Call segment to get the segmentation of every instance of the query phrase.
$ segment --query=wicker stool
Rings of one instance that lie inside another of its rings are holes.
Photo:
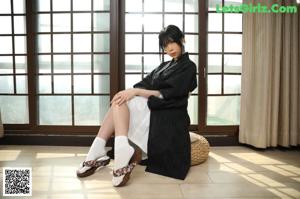
[[[197,165],[206,161],[208,157],[209,152],[209,148],[210,146],[207,140],[202,136],[195,133],[190,132],[191,144],[191,166]]]

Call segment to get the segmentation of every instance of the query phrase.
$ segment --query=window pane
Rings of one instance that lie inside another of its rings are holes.
[[[38,14],[37,21],[38,24],[37,25],[38,32],[50,32],[50,14]]]
[[[208,52],[221,52],[222,50],[222,35],[220,34],[208,34]]]
[[[175,25],[179,28],[181,29],[179,30],[183,30],[183,18],[182,14],[165,14],[165,26],[170,25],[170,24]]]
[[[27,44],[26,46],[27,42],[26,44],[27,40],[26,42],[26,36],[15,36],[15,53],[18,54],[25,54],[27,51]]]
[[[4,74],[13,73],[13,61],[12,56],[0,56],[0,74]]]
[[[238,6],[242,4],[243,0],[225,0],[224,5],[227,6],[233,5],[234,6]]]
[[[39,99],[39,124],[42,125],[71,125],[72,123],[72,113],[71,96],[40,96]]]
[[[138,14],[126,14],[125,17],[125,31],[128,32],[142,32],[142,30],[143,20],[142,15]]]
[[[144,12],[161,12],[162,10],[163,0],[144,0]]]
[[[208,80],[207,87],[208,85],[208,89],[207,93],[210,94],[221,94],[221,75],[208,75],[207,82]]]
[[[74,99],[74,113],[75,125],[100,125],[100,124],[104,118],[104,117],[110,106],[110,101],[108,96],[75,96]]]
[[[91,75],[74,75],[74,93],[91,93]]]
[[[50,11],[50,0],[38,0],[38,6],[37,7],[39,12],[44,11]]]
[[[242,34],[224,34],[224,47],[225,45],[224,49],[224,52],[242,52]]]
[[[74,34],[73,37],[73,51],[76,52],[91,52],[91,34]]]
[[[158,35],[156,34],[147,34],[145,35],[144,36],[144,51],[147,52],[158,52],[159,50],[159,46]]]
[[[70,14],[53,14],[53,32],[68,32],[72,29],[71,28]]]
[[[160,60],[159,55],[143,55],[144,57],[144,72],[150,72],[160,65]]]
[[[0,16],[0,22],[1,26],[0,30],[0,34],[12,34],[12,27],[11,22],[12,24],[11,19],[11,17],[9,16]]]
[[[190,124],[198,124],[198,96],[190,96],[188,100],[188,113],[191,121]]]
[[[104,94],[109,93],[110,89],[110,80],[109,75],[94,75],[94,92],[97,93],[103,93],[101,94],[106,93]]]
[[[54,93],[71,93],[71,76],[69,75],[54,75]]]
[[[133,85],[142,80],[142,76],[140,75],[125,75],[125,89],[132,88],[133,86]]]
[[[242,14],[232,14],[226,13],[224,16],[225,24],[224,29],[225,31],[229,31],[234,32],[232,31],[242,32]]]
[[[10,36],[0,36],[0,54],[11,54],[12,52],[12,37]]]
[[[97,52],[109,52],[110,50],[109,34],[94,34],[94,51]]]
[[[131,72],[142,72],[142,56],[140,55],[125,55],[125,71],[126,73]]]
[[[27,94],[28,92],[27,77],[28,76],[22,75],[17,75],[16,78],[16,90],[18,94]]]
[[[207,72],[209,73],[222,72],[222,55],[215,55],[209,54],[208,57],[208,65]]]
[[[110,10],[110,0],[92,0],[94,1],[93,6],[94,6],[94,10]]]
[[[14,16],[14,33],[17,34],[24,34],[26,33],[26,29],[25,16]]]
[[[99,125],[100,123],[100,101],[99,96],[75,96],[74,101],[74,111],[75,125]]]
[[[10,14],[11,12],[11,7],[10,0],[1,0],[0,13],[1,14]]]
[[[51,44],[50,35],[48,34],[46,35],[40,35],[36,36],[38,37],[38,52],[42,53],[46,53],[51,51]]]
[[[208,100],[207,115],[207,125],[239,125],[240,121],[240,96],[209,96],[207,102]],[[223,105],[226,104],[226,106]]]
[[[94,72],[96,73],[103,72],[101,73],[107,72],[108,74],[110,70],[109,66],[110,68],[110,62],[109,55],[95,55],[94,53]]]
[[[185,0],[185,12],[198,12],[198,0]]]
[[[53,11],[70,11],[70,7],[71,5],[70,0],[52,0],[53,4],[52,2],[53,7]]]
[[[186,14],[185,17],[185,32],[199,32],[198,27],[198,15],[196,15]]]
[[[94,13],[94,31],[109,31],[110,29],[110,14],[108,13]]]
[[[234,94],[241,93],[241,76],[239,75],[224,75],[224,93],[226,94],[230,93],[228,94]]]
[[[37,72],[42,73],[51,73],[51,56],[49,55],[39,55],[38,58],[38,69],[39,71]]]
[[[71,47],[70,42],[71,41],[70,36],[69,34],[53,34],[53,52],[69,52],[71,51]]]
[[[16,14],[20,14],[25,13],[25,0],[13,0],[14,13]]]
[[[142,48],[142,35],[136,34],[125,34],[125,52],[140,52],[142,51],[141,46]]]
[[[49,75],[42,75],[40,76],[39,77],[38,88],[39,93],[51,93],[51,76]]]
[[[27,57],[25,56],[15,56],[15,67],[16,73],[27,73]]]
[[[142,12],[142,0],[126,0],[125,9],[126,12]]]
[[[13,76],[0,76],[0,93],[14,93],[14,87]]]
[[[91,55],[74,55],[74,60],[73,58],[74,64],[74,73],[91,73]]]
[[[5,124],[28,124],[29,122],[28,102],[28,97],[26,96],[0,96],[0,106],[1,110],[2,122]]]
[[[71,73],[71,56],[69,55],[53,55],[53,63],[54,73]]]
[[[183,0],[165,0],[165,12],[183,12]]]
[[[91,14],[89,13],[82,13],[78,14],[73,14],[73,31],[91,31]]]
[[[222,14],[214,13],[209,13],[208,16],[208,31],[222,31]]]
[[[76,11],[90,11],[91,9],[91,0],[73,0],[73,10]]]
[[[185,35],[186,45],[185,44],[186,50],[187,52],[194,53],[198,53],[198,44],[199,40],[198,39],[198,35]]]
[[[222,0],[209,0],[208,3],[209,8],[208,9],[209,11],[216,10],[217,5],[220,7],[222,7]]]
[[[160,14],[145,14],[144,17],[144,31],[147,32],[160,32],[162,28],[162,15]],[[135,22],[135,21],[136,20],[132,21]]]
[[[241,64],[242,66],[242,55],[224,55],[224,72],[228,72],[241,73],[242,68]]]

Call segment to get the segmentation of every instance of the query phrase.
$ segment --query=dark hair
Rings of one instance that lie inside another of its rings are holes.
[[[164,51],[164,47],[166,47],[169,43],[174,42],[175,42],[182,48],[183,48],[182,39],[184,38],[184,34],[183,33],[177,26],[173,25],[168,25],[167,27],[162,30],[161,31],[159,34],[159,51],[162,52]]]

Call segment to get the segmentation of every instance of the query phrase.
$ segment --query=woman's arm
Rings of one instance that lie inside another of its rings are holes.
[[[134,97],[135,96],[142,96],[147,98],[150,96],[156,96],[162,98],[160,95],[160,92],[156,90],[148,90],[140,88],[131,88],[119,92],[114,96],[111,102],[112,104],[114,103],[118,105],[120,105],[126,101],[128,101]]]
[[[147,98],[152,95],[157,97],[161,96],[161,93],[157,90],[150,90],[139,88],[134,88],[136,91],[136,95],[138,96],[142,96]]]

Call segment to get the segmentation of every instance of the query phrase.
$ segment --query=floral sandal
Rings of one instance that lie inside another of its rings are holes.
[[[130,177],[130,175],[135,166],[141,161],[142,157],[142,153],[140,149],[135,149],[134,153],[131,158],[128,165],[113,171],[113,176],[115,177],[119,177],[123,175],[125,175],[123,179],[120,184],[114,186],[116,187],[120,187],[125,185],[128,181]]]
[[[91,167],[90,169],[86,170],[87,171],[80,173],[77,169],[77,176],[80,177],[86,177],[92,175],[97,169],[98,168],[102,168],[110,163],[110,158],[108,156],[104,156],[95,160],[91,160],[82,162],[80,166],[81,166],[81,168],[85,166],[90,167]]]

